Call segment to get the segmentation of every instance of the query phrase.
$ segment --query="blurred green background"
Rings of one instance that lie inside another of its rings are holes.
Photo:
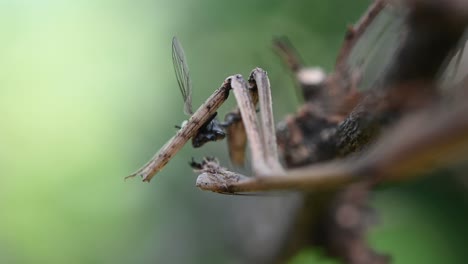
[[[275,117],[279,120],[296,109],[298,103],[290,76],[271,48],[272,36],[288,35],[308,64],[321,66],[331,71],[347,25],[357,20],[370,1],[246,1],[187,0],[131,1],[127,0],[101,1],[12,1],[2,0],[0,8],[0,263],[236,263],[235,254],[228,249],[231,242],[227,211],[234,201],[248,202],[256,198],[225,196],[200,191],[194,187],[195,177],[187,163],[193,157],[216,155],[227,165],[225,142],[211,143],[197,151],[187,145],[150,184],[143,184],[138,178],[124,182],[123,177],[134,171],[151,157],[176,131],[174,126],[183,120],[182,101],[174,76],[171,57],[171,37],[177,35],[185,49],[194,84],[194,106],[200,105],[229,74],[240,73],[245,76],[257,65],[267,70],[272,83]],[[377,191],[374,204],[379,210],[381,222],[371,233],[370,240],[379,250],[392,254],[396,263],[462,263],[468,256],[463,244],[468,236],[466,221],[467,198],[464,187],[438,178],[423,182]],[[312,250],[301,253],[292,263],[328,263],[332,261]],[[221,112],[221,116],[233,106],[232,100]]]

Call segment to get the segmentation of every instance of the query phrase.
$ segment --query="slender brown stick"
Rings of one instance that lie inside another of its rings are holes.
[[[137,176],[138,175],[142,176],[144,182],[149,182],[155,174],[159,172],[185,144],[188,140],[194,136],[198,131],[212,116],[228,97],[230,88],[230,77],[224,81],[221,87],[214,91],[214,92],[197,110],[190,118],[186,124],[154,155],[152,159],[136,172],[126,177],[125,179]]]

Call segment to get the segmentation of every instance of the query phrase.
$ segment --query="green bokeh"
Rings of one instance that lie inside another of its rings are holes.
[[[236,73],[247,75],[252,68],[260,66],[268,70],[272,83],[277,120],[296,109],[297,102],[290,77],[271,49],[271,36],[288,35],[308,63],[331,69],[346,26],[358,18],[369,1],[235,1],[128,1],[25,1],[0,1],[0,214],[0,263],[213,263],[228,262],[232,253],[228,251],[223,222],[224,213],[232,198],[199,191],[193,186],[195,177],[186,163],[192,156],[217,155],[226,162],[226,149],[223,143],[211,144],[198,151],[186,146],[151,184],[143,184],[138,180],[122,181],[124,177],[144,163],[175,131],[174,126],[184,119],[181,100],[172,69],[170,42],[173,35],[177,35],[185,48],[194,84],[194,105],[198,105],[229,75]],[[396,244],[415,236],[424,236],[425,228],[414,230],[416,224],[409,220],[405,232],[395,227],[397,235],[389,228],[376,235],[375,243],[388,251]],[[404,203],[406,210],[394,212],[392,203],[383,198],[377,203],[390,219],[395,215],[405,223],[405,213],[421,205]],[[424,253],[427,249],[422,243],[417,249]],[[296,262],[308,261],[307,253]],[[435,211],[425,211],[422,217],[430,216]]]

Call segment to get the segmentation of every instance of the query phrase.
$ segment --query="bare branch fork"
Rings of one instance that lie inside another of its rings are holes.
[[[260,107],[261,127],[257,117],[251,92],[247,83],[240,74],[228,77],[223,84],[193,115],[169,142],[165,144],[149,162],[129,177],[142,176],[144,181],[149,182],[154,175],[161,170],[185,143],[197,132],[225,101],[231,88],[234,93],[250,147],[254,177],[248,177],[228,170],[222,167],[214,160],[204,159],[196,185],[202,189],[227,193],[267,191],[272,190],[315,190],[323,188],[337,188],[358,180],[371,177],[375,179],[392,180],[401,172],[406,176],[413,171],[434,168],[440,164],[431,162],[435,156],[425,155],[437,149],[441,153],[453,153],[466,148],[468,129],[468,121],[463,113],[468,112],[468,106],[458,105],[444,108],[436,104],[420,109],[419,113],[405,117],[399,122],[395,124],[393,132],[388,132],[365,152],[357,157],[322,163],[299,169],[285,171],[279,162],[272,108],[270,85],[266,72],[257,67],[250,75],[249,81],[256,84]],[[338,73],[357,39],[383,7],[386,1],[378,0],[370,7],[366,16],[350,33],[339,57],[336,69]],[[411,122],[407,121],[414,117],[416,121],[427,120],[429,115],[432,122],[420,124],[426,128],[419,131],[417,138],[402,138],[398,131],[405,131],[410,135]],[[400,84],[394,81],[389,86],[397,88]],[[415,144],[419,142],[431,142],[431,144]],[[383,142],[392,142],[387,145]],[[414,154],[408,157],[408,153]],[[401,157],[407,157],[403,161]]]

